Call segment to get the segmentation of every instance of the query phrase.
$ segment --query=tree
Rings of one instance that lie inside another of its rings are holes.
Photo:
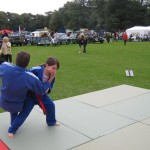
[[[30,13],[25,13],[21,15],[23,21],[23,25],[22,28],[24,28],[29,31],[33,31],[37,29],[45,29],[43,28],[48,26],[47,16],[42,15],[38,15],[37,13],[37,15],[33,15]]]
[[[8,26],[9,22],[9,18],[8,20],[7,15],[5,12],[0,11],[0,29],[2,30],[3,29],[7,29],[8,28],[9,30],[9,24]]]
[[[149,25],[150,23],[150,0],[75,0],[71,2],[68,2],[62,7],[57,11],[52,12],[50,11],[45,13],[45,15],[34,15],[25,13],[21,15],[20,15],[13,13],[7,12],[7,13],[0,11],[0,29],[3,29],[8,28],[14,30],[18,30],[18,27],[21,26],[21,28],[31,31],[33,31],[40,28],[49,27],[50,29],[57,30],[57,31],[62,28],[69,29],[77,30],[81,28],[85,28],[97,30],[105,29],[106,30],[120,29],[123,30],[129,27],[131,27],[137,25]]]
[[[9,20],[8,24],[10,29],[15,30],[13,31],[18,31],[19,30],[19,26],[23,26],[23,21],[20,15],[19,14],[7,12],[7,19]]]
[[[87,6],[86,6],[79,3],[69,2],[67,2],[64,6],[64,7],[59,9],[59,10],[54,12],[52,15],[50,22],[50,27],[54,28],[58,30],[58,28],[70,28],[76,30],[80,29],[81,28],[87,28],[89,26],[90,20],[91,11],[90,13],[91,8],[90,10]]]
[[[82,6],[87,6],[89,2],[89,0],[74,0],[75,3],[78,3]]]
[[[61,15],[60,11],[54,11],[51,17],[49,24],[49,28],[54,31],[58,31],[58,29],[59,29],[63,26],[62,23]]]
[[[127,0],[119,1],[121,0],[108,0],[107,4],[105,8],[105,19],[106,17],[105,23],[105,27],[110,30],[113,29],[121,29],[123,30],[129,27],[137,25],[145,25],[146,16],[147,12],[147,9],[144,5],[143,7],[139,1]]]
[[[107,0],[93,0],[93,8],[94,16],[96,17],[93,17],[97,20],[97,24],[96,22],[95,26],[97,30],[104,29],[105,27],[105,22],[106,18],[104,17],[106,17],[105,13],[106,3],[107,5]]]

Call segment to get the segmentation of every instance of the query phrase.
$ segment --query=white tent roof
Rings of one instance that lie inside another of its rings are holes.
[[[150,26],[145,27],[143,26],[136,26],[131,28],[130,28],[126,30],[126,32],[128,35],[129,37],[132,33],[134,37],[135,34],[136,35],[141,36],[145,34],[146,34],[150,35]]]

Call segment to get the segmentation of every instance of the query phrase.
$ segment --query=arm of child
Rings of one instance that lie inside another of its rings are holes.
[[[9,42],[7,42],[7,47],[10,48],[11,47],[11,43]]]
[[[52,91],[55,80],[56,75],[56,71],[54,74],[51,74],[49,80],[48,80],[51,85],[49,91],[48,89],[47,94],[48,94]]]

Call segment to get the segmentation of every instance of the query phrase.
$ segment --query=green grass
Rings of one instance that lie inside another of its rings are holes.
[[[30,46],[16,47],[12,47],[13,57],[13,63],[16,55],[19,51],[28,51],[31,55],[31,61],[29,67],[44,63],[49,56],[53,56],[57,58],[60,62],[60,68],[57,73],[57,79],[53,91],[50,95],[53,100],[57,100],[77,95],[99,90],[119,85],[126,84],[148,89],[150,89],[150,42],[128,42],[126,46],[123,45],[123,42],[119,41],[121,42],[116,42],[107,44],[107,43],[102,44],[96,43],[98,44],[87,44],[87,55],[78,54],[79,48],[77,44],[62,45],[56,46]],[[134,77],[125,77],[125,69],[130,69],[134,70]]]

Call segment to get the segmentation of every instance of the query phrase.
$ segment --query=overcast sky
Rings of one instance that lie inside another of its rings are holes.
[[[68,2],[66,1],[73,1],[71,0],[1,0],[0,5],[0,11],[15,13],[19,14],[26,13],[30,13],[35,15],[36,14],[44,14],[44,12],[58,10],[61,6],[62,8],[64,4]]]

